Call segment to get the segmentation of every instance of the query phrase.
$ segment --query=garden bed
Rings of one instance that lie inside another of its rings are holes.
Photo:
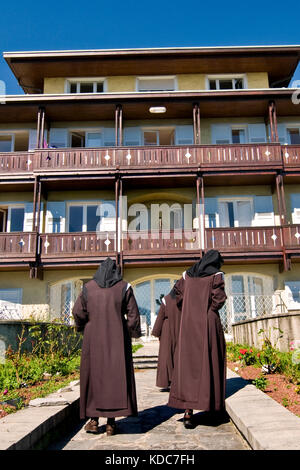
[[[263,390],[266,394],[279,403],[284,406],[290,411],[300,417],[300,394],[296,392],[299,390],[299,386],[292,383],[290,381],[284,374],[274,373],[265,375],[267,382],[266,390]],[[238,374],[250,383],[261,376],[261,368],[253,366],[242,366],[240,362],[231,362],[229,360],[227,364],[230,369]]]
[[[227,366],[232,370],[261,390],[297,416],[300,417],[300,362],[299,357],[300,349],[295,350],[294,345],[291,345],[291,350],[287,352],[280,352],[273,346],[268,338],[264,338],[261,349],[245,345],[231,343],[227,343]]]

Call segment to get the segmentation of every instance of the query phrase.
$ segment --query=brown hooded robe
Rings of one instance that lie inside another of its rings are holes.
[[[156,383],[157,387],[167,388],[171,383],[174,366],[174,356],[179,332],[181,312],[177,305],[176,297],[170,293],[163,298],[152,332],[152,335],[160,338]]]
[[[175,366],[171,386],[168,406],[181,409],[193,409],[207,411],[214,411],[223,410],[225,405],[226,361],[226,344],[223,330],[218,311],[224,304],[226,299],[224,288],[224,274],[220,272],[202,277],[188,277],[185,272],[182,279],[176,284],[178,302],[182,302],[181,326],[175,356]]]
[[[100,287],[96,276],[84,285],[84,291],[79,296],[74,305],[73,314],[78,331],[84,331],[83,338],[80,371],[80,418],[93,417],[111,417],[137,415],[137,405],[134,372],[132,358],[131,337],[141,337],[139,312],[132,288],[118,275],[106,275],[108,271],[116,267],[115,262],[108,258],[102,264],[102,268],[109,268],[102,277],[99,282],[108,287]]]

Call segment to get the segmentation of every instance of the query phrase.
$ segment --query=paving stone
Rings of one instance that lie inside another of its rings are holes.
[[[192,430],[185,429],[182,422],[183,410],[178,410],[167,406],[168,394],[155,387],[156,370],[148,369],[135,374],[139,412],[138,417],[118,418],[116,420],[120,433],[113,436],[108,436],[104,433],[95,435],[85,433],[83,425],[76,434],[52,445],[50,449],[59,449],[72,450],[76,449],[115,450],[199,450],[214,448],[245,450],[249,448],[243,439],[236,431],[234,426],[230,421],[209,425],[205,420],[205,414],[198,413],[199,424]],[[102,427],[106,422],[105,418],[100,418],[99,423]],[[151,349],[158,346],[150,344]]]

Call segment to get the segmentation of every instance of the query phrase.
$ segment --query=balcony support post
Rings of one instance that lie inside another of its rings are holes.
[[[193,105],[193,128],[194,140],[194,144],[199,144],[201,143],[200,124],[200,110],[198,102]]]
[[[200,248],[199,246],[201,257],[204,251],[206,246],[205,241],[205,222],[204,201],[204,185],[203,176],[198,175],[196,180],[197,202],[197,210],[198,226],[199,238]],[[201,206],[200,203],[200,190],[201,192]],[[202,215],[202,224],[201,221],[201,213]],[[202,207],[202,212],[201,210]],[[203,227],[202,229],[200,228]]]
[[[120,224],[120,228],[119,232],[120,232],[119,236],[120,242],[120,265],[122,276],[123,274],[123,182],[121,177],[120,176],[119,185],[119,206],[120,204],[119,212]]]
[[[117,175],[115,181],[115,215],[116,219],[115,236],[115,245],[116,259],[116,263],[119,264],[119,232],[118,228],[119,214],[119,175]]]
[[[35,176],[34,185],[33,203],[33,218],[32,229],[33,233],[35,231],[36,219],[36,208],[37,192],[38,182],[38,178],[39,177]]]
[[[119,110],[118,106],[116,106],[115,111],[115,146],[118,146],[118,122],[119,122],[118,118],[119,114]]]
[[[123,106],[119,105],[119,146],[122,146],[123,144],[123,112],[122,107]]]
[[[291,269],[291,265],[290,260],[287,256],[285,246],[285,240],[283,226],[286,222],[286,207],[284,197],[283,179],[281,174],[276,175],[276,188],[278,204],[278,208],[280,217],[280,223],[281,241],[283,257],[282,267],[281,270],[283,271],[287,271]]]
[[[275,103],[274,101],[270,101],[269,104],[269,119],[271,136],[271,142],[278,142],[279,140],[278,136],[277,119],[276,108]]]
[[[40,139],[39,148],[44,148],[44,139],[45,121],[45,108],[42,108],[41,111],[41,118],[40,135]]]
[[[38,110],[37,121],[37,129],[36,144],[36,148],[41,148],[39,147],[40,143],[40,135],[41,119],[41,110],[40,106]]]

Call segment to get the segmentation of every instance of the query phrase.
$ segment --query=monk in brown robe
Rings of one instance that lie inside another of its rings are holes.
[[[88,281],[76,301],[72,312],[78,332],[83,330],[83,338],[80,371],[80,419],[91,418],[85,427],[86,432],[98,433],[98,417],[107,417],[106,431],[109,436],[116,432],[115,417],[137,415],[137,406],[135,382],[132,356],[131,337],[137,338],[141,335],[139,310],[130,284],[123,280],[120,273],[120,269],[112,259],[108,258],[100,264],[100,265],[92,280]]]
[[[181,311],[178,307],[174,287],[167,296],[163,297],[161,305],[152,331],[152,335],[158,337],[160,341],[159,348],[156,382],[156,386],[166,389],[170,386],[174,367],[174,358],[178,335],[179,333]]]
[[[175,356],[175,364],[168,405],[175,408],[184,409],[184,425],[188,428],[194,427],[193,414],[194,409],[212,412],[212,414],[219,414],[216,412],[224,412],[225,408],[226,360],[226,344],[223,330],[218,311],[224,304],[227,299],[224,288],[224,273],[219,271],[224,261],[217,250],[209,250],[199,262],[195,264],[184,273],[182,279],[176,283],[177,297],[178,303],[182,302],[181,326]]]

